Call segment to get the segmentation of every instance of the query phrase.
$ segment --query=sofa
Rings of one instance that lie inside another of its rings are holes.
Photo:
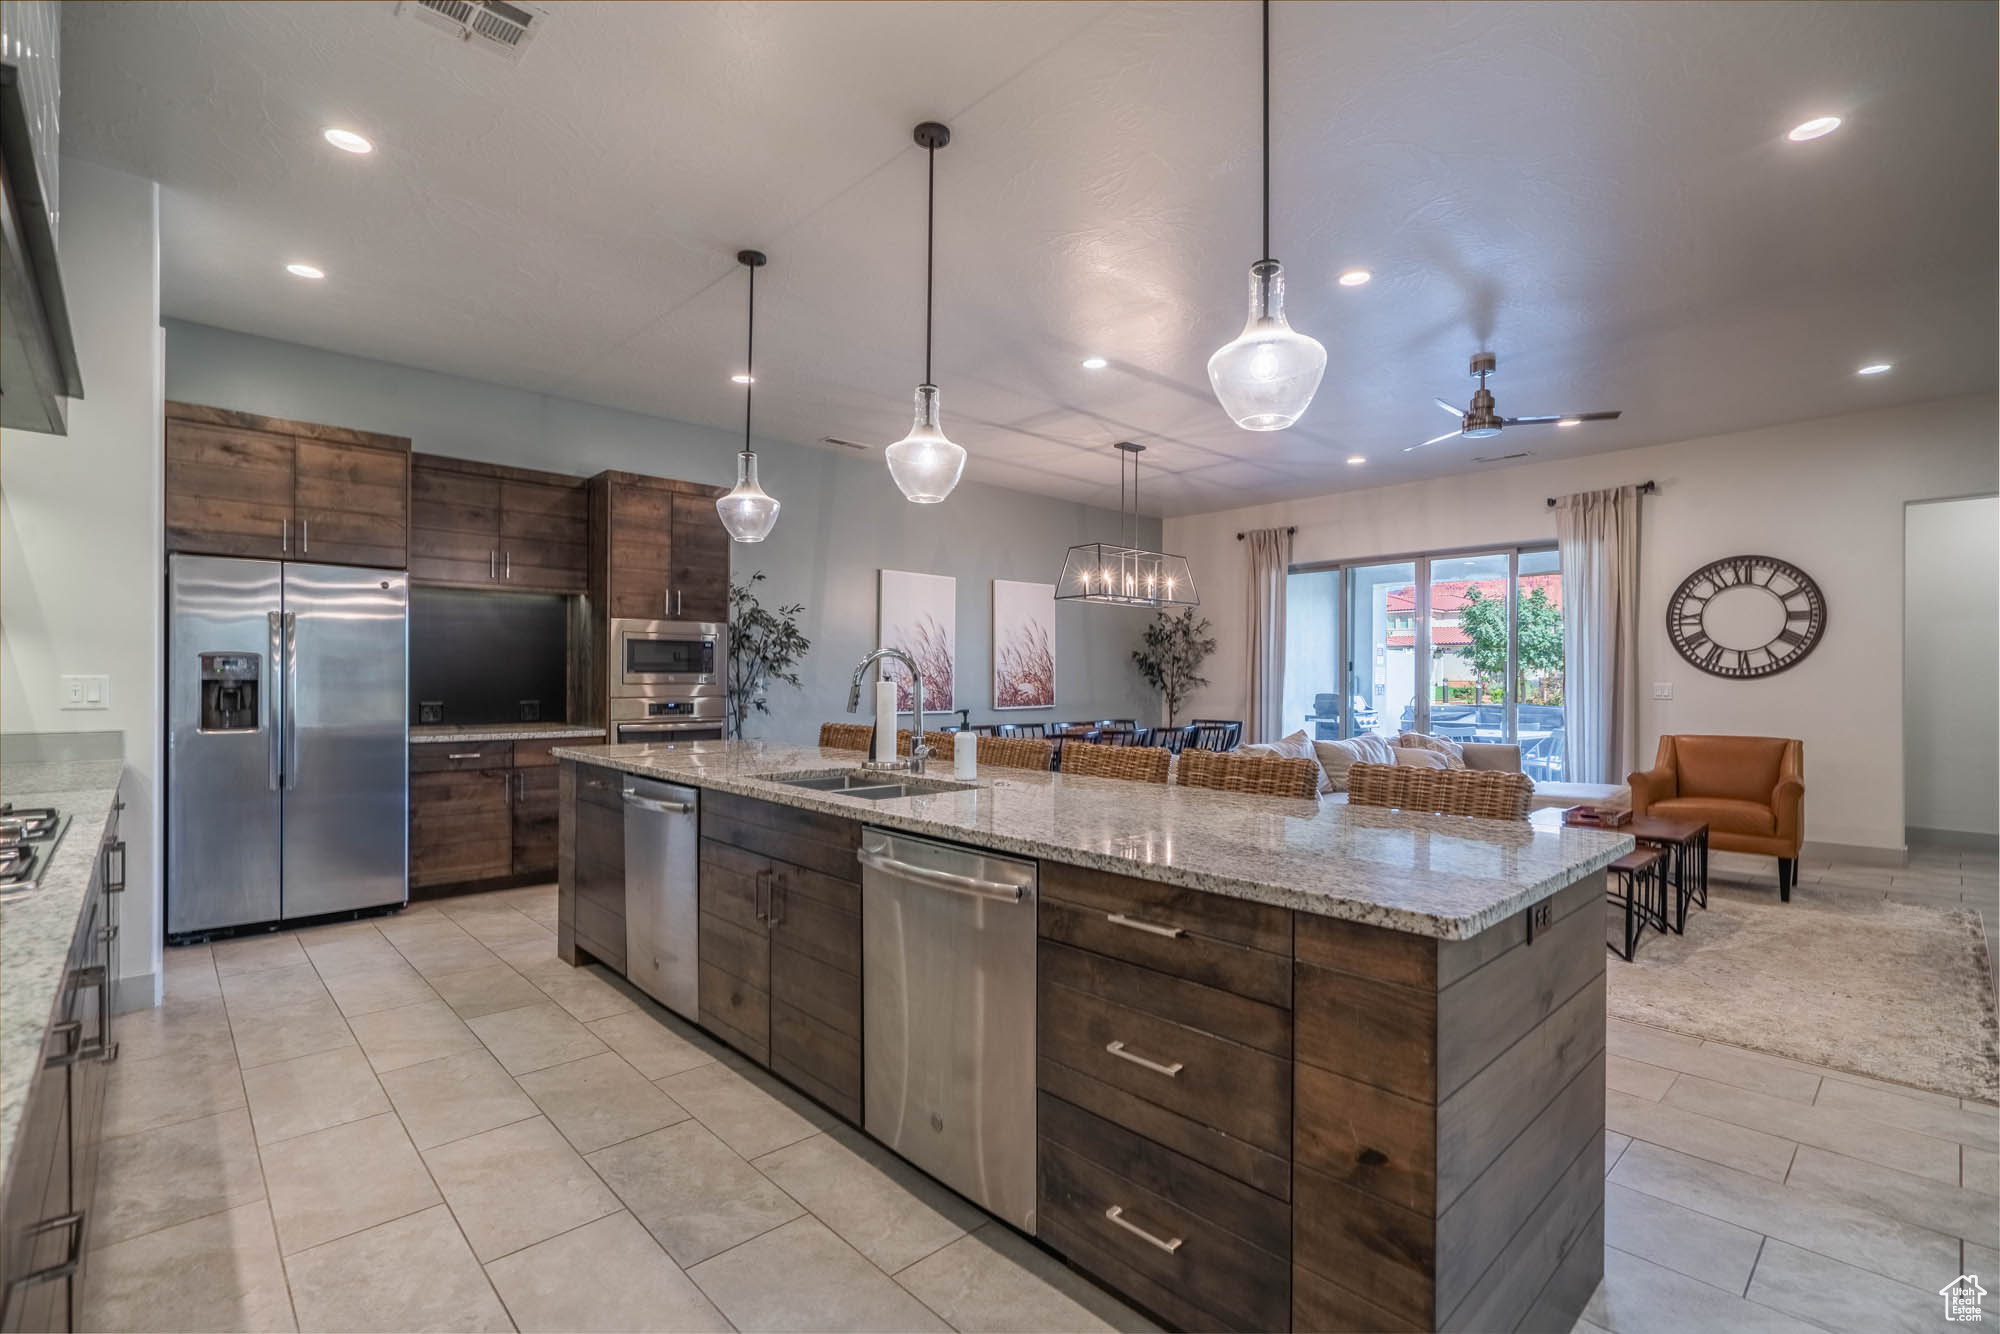
[[[1522,772],[1520,747],[1511,743],[1445,742],[1416,733],[1406,733],[1394,738],[1363,736],[1340,741],[1316,741],[1311,744],[1331,784],[1327,799],[1346,801],[1344,774],[1348,763],[1361,762],[1415,766],[1447,767],[1455,757],[1469,770]],[[1624,785],[1537,781],[1529,810],[1565,808],[1584,804],[1626,806],[1629,793]],[[1303,738],[1301,732],[1278,746]]]
[[[1789,901],[1803,838],[1802,741],[1784,738],[1682,734],[1661,736],[1654,768],[1629,775],[1634,815],[1706,822],[1711,849],[1776,857],[1781,901]]]

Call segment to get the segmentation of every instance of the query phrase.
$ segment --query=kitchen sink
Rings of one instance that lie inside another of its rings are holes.
[[[843,769],[831,771],[812,771],[800,773],[758,775],[761,780],[804,789],[829,792],[872,801],[977,790],[976,784],[884,771]]]

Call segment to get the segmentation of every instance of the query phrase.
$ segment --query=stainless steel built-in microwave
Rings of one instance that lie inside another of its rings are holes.
[[[726,626],[710,623],[624,619],[610,621],[612,658],[610,677],[612,695],[644,695],[665,687],[718,685],[721,680],[721,655],[726,652]]]

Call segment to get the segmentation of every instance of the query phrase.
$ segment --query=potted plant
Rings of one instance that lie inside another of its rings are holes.
[[[1143,649],[1133,651],[1132,657],[1145,681],[1162,694],[1166,706],[1168,727],[1176,726],[1178,710],[1192,691],[1209,683],[1199,672],[1203,662],[1216,649],[1216,641],[1209,636],[1210,622],[1204,618],[1197,620],[1193,606],[1176,616],[1162,611],[1146,629]]]
[[[767,578],[760,569],[742,584],[732,581],[725,688],[726,734],[733,739],[742,739],[744,724],[750,713],[769,713],[766,692],[772,681],[799,687],[800,679],[794,668],[810,648],[810,641],[799,631],[796,618],[803,612],[802,604],[783,605],[773,610],[762,605],[754,586]]]

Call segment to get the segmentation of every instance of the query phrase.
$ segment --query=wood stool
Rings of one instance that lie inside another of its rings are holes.
[[[1659,848],[1642,845],[1613,862],[1607,869],[1607,903],[1621,906],[1623,911],[1623,948],[1607,940],[1607,947],[1629,962],[1634,958],[1637,944],[1648,924],[1667,930],[1667,853]]]

